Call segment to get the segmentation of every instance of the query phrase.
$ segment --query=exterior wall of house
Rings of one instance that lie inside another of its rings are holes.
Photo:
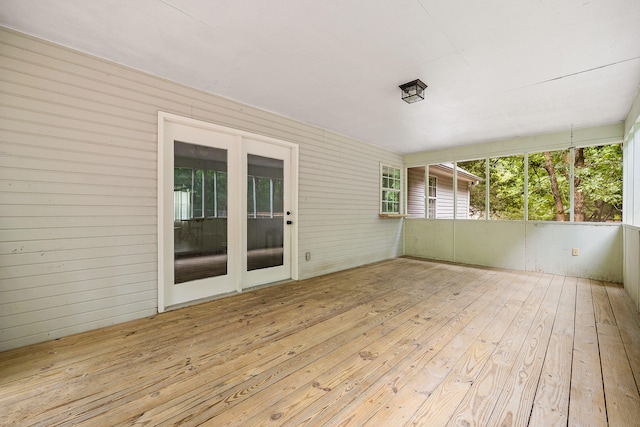
[[[469,216],[469,204],[470,200],[469,185],[469,181],[458,179],[458,191],[456,203],[456,219],[467,219]]]
[[[429,167],[429,175],[437,178],[436,185],[436,219],[453,219],[454,206],[453,187],[453,177],[449,174],[432,167]]]
[[[408,179],[407,214],[413,218],[425,218],[426,213],[425,210],[425,166],[410,168],[408,170]]]
[[[436,215],[436,219],[453,219],[454,207],[454,200],[453,177],[450,171],[445,171],[432,167],[430,167],[430,174],[437,177],[437,184]],[[469,208],[469,201],[468,182],[458,178],[458,191],[456,203],[456,219],[464,219],[468,218]]]
[[[379,218],[379,161],[402,164],[402,155],[203,92],[4,29],[0,29],[1,87],[0,168],[0,351],[150,315],[157,312],[157,113],[163,111],[264,135],[299,144],[299,277],[305,278],[402,255],[402,220]],[[305,261],[305,252],[311,252],[311,261]]]

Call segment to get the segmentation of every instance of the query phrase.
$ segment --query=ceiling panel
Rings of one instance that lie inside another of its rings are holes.
[[[408,153],[603,124],[623,120],[640,85],[640,3],[636,0],[483,0],[406,0],[382,1],[360,0],[135,0],[0,0],[0,24],[32,35],[238,101],[400,152]],[[418,78],[428,84],[425,101],[409,105],[400,100],[399,84]]]

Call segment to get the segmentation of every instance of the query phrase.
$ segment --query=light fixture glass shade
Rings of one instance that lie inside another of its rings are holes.
[[[413,103],[424,99],[424,90],[428,86],[420,80],[418,79],[399,86],[402,92],[402,98],[405,102],[409,103]]]

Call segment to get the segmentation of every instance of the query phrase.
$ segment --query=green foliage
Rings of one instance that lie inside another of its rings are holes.
[[[475,219],[484,219],[486,216],[486,182],[485,177],[486,159],[462,162],[458,162],[457,166],[480,178],[480,181],[469,189],[470,194],[469,213],[469,217]]]
[[[613,221],[622,221],[622,183],[623,179],[622,148],[620,144],[611,145],[590,147],[584,148],[585,167],[576,168],[575,174],[579,181],[576,191],[581,191],[585,196],[585,219],[592,222]]]
[[[524,219],[524,155],[517,156],[503,157],[490,159],[490,202],[489,206],[491,219],[512,220],[520,220]]]
[[[585,220],[594,222],[611,221],[621,221],[622,203],[622,147],[618,144],[604,146],[588,147],[582,149],[584,157],[584,166],[576,165],[574,170],[575,180],[575,192],[582,192],[585,200]],[[524,220],[524,156],[510,156],[489,159],[490,198],[490,219],[517,220]],[[528,155],[528,219],[553,221],[558,220],[551,175],[545,167],[545,153],[534,153]],[[570,168],[568,150],[549,152],[551,172],[557,182],[557,195],[561,203],[561,210],[558,214],[562,220],[569,220],[570,204]],[[484,181],[486,168],[486,159],[458,162],[459,167],[483,179],[478,185],[471,187],[470,196],[470,215],[474,218],[484,218],[486,214],[486,185]]]
[[[545,168],[545,157],[544,153],[535,153],[529,155],[528,175],[528,220],[556,220],[556,214],[554,200],[549,173]],[[570,199],[569,164],[567,160],[568,151],[556,151],[549,152],[563,207],[565,220],[569,220]]]

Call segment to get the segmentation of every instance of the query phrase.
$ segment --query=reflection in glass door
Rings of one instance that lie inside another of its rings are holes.
[[[283,160],[248,154],[247,159],[248,168],[247,187],[247,271],[279,266],[283,266],[284,232],[283,185],[284,171]]]
[[[226,275],[228,270],[227,241],[227,150],[175,141],[174,146],[174,187],[173,191],[174,209],[174,283],[176,284],[202,279]]]

